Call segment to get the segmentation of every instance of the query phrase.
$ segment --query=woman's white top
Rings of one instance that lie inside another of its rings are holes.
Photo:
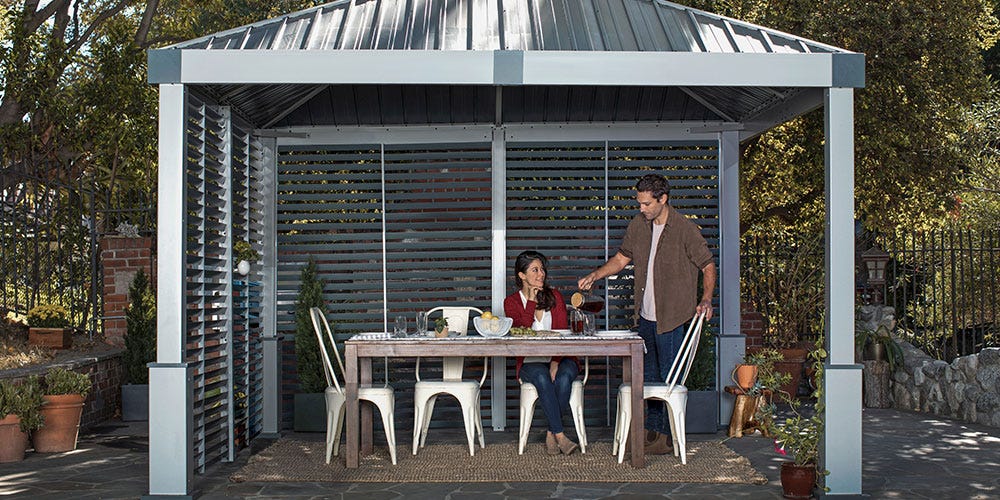
[[[535,315],[531,326],[532,330],[551,330],[552,318],[551,311],[545,310],[540,320]],[[549,363],[552,357],[537,356],[529,356],[524,358],[523,363]],[[528,300],[521,290],[519,293],[522,303],[522,307],[526,308]]]

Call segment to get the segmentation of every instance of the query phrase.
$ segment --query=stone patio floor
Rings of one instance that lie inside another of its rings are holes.
[[[863,496],[872,498],[937,499],[1000,498],[1000,429],[904,411],[865,409],[863,415]],[[309,499],[313,498],[374,499],[414,498],[422,499],[609,498],[634,498],[763,499],[782,498],[777,469],[782,459],[774,452],[771,440],[757,436],[725,441],[734,451],[749,458],[754,467],[770,479],[767,485],[664,483],[355,483],[230,483],[227,477],[245,463],[253,450],[242,450],[235,462],[215,465],[193,479],[194,497],[205,499],[242,498]],[[25,461],[0,465],[0,497],[43,499],[99,499],[138,498],[148,493],[147,431],[146,424],[111,421],[82,433],[77,451],[53,454],[29,453]],[[487,443],[516,438],[516,428],[510,427],[504,432],[486,432]],[[724,431],[714,435],[689,435],[689,440],[725,439]],[[596,428],[592,440],[607,439],[608,434]],[[259,439],[254,450],[268,444]],[[454,439],[464,440],[464,435],[456,433]]]

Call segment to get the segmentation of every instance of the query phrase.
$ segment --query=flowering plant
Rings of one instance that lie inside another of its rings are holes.
[[[824,407],[822,393],[822,384],[818,382],[813,395],[816,399],[814,412],[807,416],[801,407],[802,402],[792,396],[782,393],[781,396],[790,406],[791,415],[783,420],[774,416],[776,409],[774,403],[767,404],[760,409],[762,421],[767,423],[769,431],[774,438],[776,452],[785,456],[790,454],[796,465],[816,465],[818,461],[818,448],[824,432]],[[816,371],[817,381],[821,381],[823,374],[823,361],[827,354],[822,345],[822,338],[820,338],[815,349],[810,352],[809,356]]]
[[[58,304],[44,304],[36,306],[29,310],[27,317],[27,322],[30,327],[43,328],[66,328],[69,324],[68,313],[64,307]]]
[[[259,257],[258,253],[254,250],[249,242],[241,240],[234,243],[233,250],[235,257],[237,261],[245,260],[251,263],[256,262]]]

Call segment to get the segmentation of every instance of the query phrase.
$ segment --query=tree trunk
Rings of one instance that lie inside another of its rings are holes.
[[[865,407],[872,408],[887,408],[891,407],[890,387],[890,376],[889,365],[887,361],[863,360],[864,370],[863,375],[864,397],[863,399]]]

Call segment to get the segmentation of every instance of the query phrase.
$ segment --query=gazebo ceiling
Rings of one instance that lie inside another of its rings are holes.
[[[863,86],[863,55],[661,0],[342,0],[149,52],[151,83],[193,83],[222,103],[234,106],[258,127],[494,122],[497,117],[495,86],[504,87],[501,111],[505,122],[674,121],[743,122],[797,100],[790,109],[795,115],[818,105],[815,93],[803,100],[803,89],[827,86]],[[763,77],[728,79],[725,75],[748,70]],[[219,68],[222,54],[231,54],[232,72]],[[611,61],[625,61],[620,69],[606,63],[614,53],[623,54]],[[803,74],[824,73],[816,84]],[[275,66],[269,71],[251,67],[257,64]]]

